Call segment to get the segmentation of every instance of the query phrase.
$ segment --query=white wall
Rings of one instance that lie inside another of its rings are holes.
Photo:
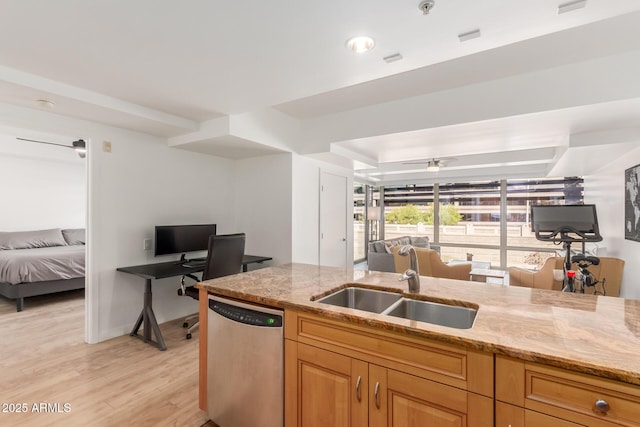
[[[247,233],[247,253],[271,256],[275,259],[268,264],[275,265],[292,262],[319,264],[319,187],[320,171],[324,170],[342,175],[347,177],[349,188],[353,185],[352,172],[305,156],[288,153],[240,160],[234,163],[235,221],[235,231]],[[348,203],[348,245],[349,265],[352,264],[353,233],[350,220],[352,216],[352,203]]]
[[[607,256],[620,258],[625,260],[625,265],[621,289],[621,296],[627,298],[640,299],[640,283],[638,279],[640,275],[640,265],[637,261],[640,257],[640,242],[625,240],[624,235],[624,219],[625,211],[624,200],[625,194],[624,185],[624,171],[630,167],[640,164],[640,147],[629,152],[624,156],[613,162],[603,166],[594,174],[585,176],[585,203],[596,203],[600,231],[604,239],[599,245],[607,248]]]
[[[153,257],[153,251],[143,250],[143,239],[153,237],[154,225],[212,223],[218,224],[218,233],[234,232],[231,168],[232,161],[168,147],[165,141],[152,137],[120,132],[109,136],[112,146],[112,154],[97,151],[94,174],[97,182],[93,183],[94,199],[92,218],[94,237],[93,253],[98,275],[97,286],[99,310],[99,341],[129,332],[141,309],[145,279],[114,271],[118,267],[177,259],[177,256]],[[153,281],[153,308],[159,323],[197,312],[197,302],[190,298],[177,296],[179,277]]]
[[[86,185],[85,160],[81,159],[75,151],[66,148],[17,140],[14,135],[0,134],[0,195],[3,201],[0,211],[0,231],[17,231],[56,228],[84,228],[86,219]]]
[[[151,252],[143,250],[143,238],[152,236],[154,224],[214,222],[218,224],[220,232],[234,231],[232,161],[167,147],[165,140],[151,136],[31,109],[0,104],[0,124],[2,130],[19,128],[85,138],[88,143],[88,167],[87,264],[88,271],[86,296],[88,308],[87,329],[89,342],[95,342],[128,333],[134,324],[142,307],[145,280],[116,271],[117,267],[142,264],[155,260]],[[177,295],[177,278],[153,281],[153,307],[159,323],[196,312],[198,307],[195,300]],[[103,140],[112,142],[112,153],[101,152]]]
[[[239,160],[235,161],[233,168],[233,174],[235,201],[234,206],[235,232],[246,232],[246,245],[245,252],[249,254],[270,256],[274,259],[268,265],[276,265],[291,262],[292,258],[292,226],[291,211],[292,167],[292,155],[288,153]]]
[[[352,224],[353,212],[353,172],[306,156],[293,155],[292,218],[293,239],[292,243],[293,251],[293,262],[319,264],[319,222],[320,202],[319,191],[321,170],[347,177],[349,202],[347,204],[347,245],[348,265],[353,265],[353,228]]]

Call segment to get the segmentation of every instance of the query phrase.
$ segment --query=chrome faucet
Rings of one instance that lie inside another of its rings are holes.
[[[410,245],[406,245],[401,247],[397,254],[403,256],[410,255],[410,268],[405,271],[400,278],[399,281],[408,280],[409,292],[412,293],[418,293],[420,290],[420,282],[419,271],[415,249]]]

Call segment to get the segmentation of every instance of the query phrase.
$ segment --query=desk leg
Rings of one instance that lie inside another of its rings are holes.
[[[162,351],[166,350],[166,346],[152,308],[152,286],[151,279],[146,279],[143,308],[130,335],[138,338],[156,347]],[[144,324],[143,334],[141,337],[138,333],[139,329]],[[152,329],[157,341],[153,341],[151,337],[151,331]]]

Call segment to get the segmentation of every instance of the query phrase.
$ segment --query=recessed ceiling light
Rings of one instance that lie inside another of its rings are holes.
[[[353,37],[348,40],[345,45],[347,48],[356,53],[363,53],[369,51],[375,47],[375,41],[371,37],[365,36],[356,36],[358,37]]]
[[[568,12],[579,9],[584,8],[586,5],[587,0],[574,0],[576,1],[571,1],[566,3],[560,4],[558,7],[558,12],[556,13],[560,14]]]
[[[475,30],[460,34],[458,36],[460,42],[464,42],[473,39],[478,38],[482,35],[481,34],[479,28]]]

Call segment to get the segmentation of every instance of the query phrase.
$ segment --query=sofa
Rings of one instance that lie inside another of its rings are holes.
[[[562,281],[554,280],[553,270],[558,270],[562,271],[565,260],[563,257],[550,257],[545,262],[543,266],[540,270],[534,271],[516,267],[509,267],[509,280],[511,286],[518,286],[561,291],[562,287]],[[606,278],[605,291],[607,296],[619,296],[623,272],[625,261],[621,259],[608,257],[600,257],[600,264],[596,265],[591,265],[588,269],[598,281]],[[600,284],[595,287],[591,287],[585,288],[585,293],[593,294],[596,290],[601,291],[602,288]],[[571,268],[575,271],[579,270],[577,264],[573,263]]]
[[[396,271],[393,254],[390,248],[397,246],[411,245],[417,248],[430,248],[440,252],[439,246],[430,244],[428,236],[404,236],[396,238],[369,242],[368,247],[368,253],[367,257],[368,269],[373,271],[392,272]]]

